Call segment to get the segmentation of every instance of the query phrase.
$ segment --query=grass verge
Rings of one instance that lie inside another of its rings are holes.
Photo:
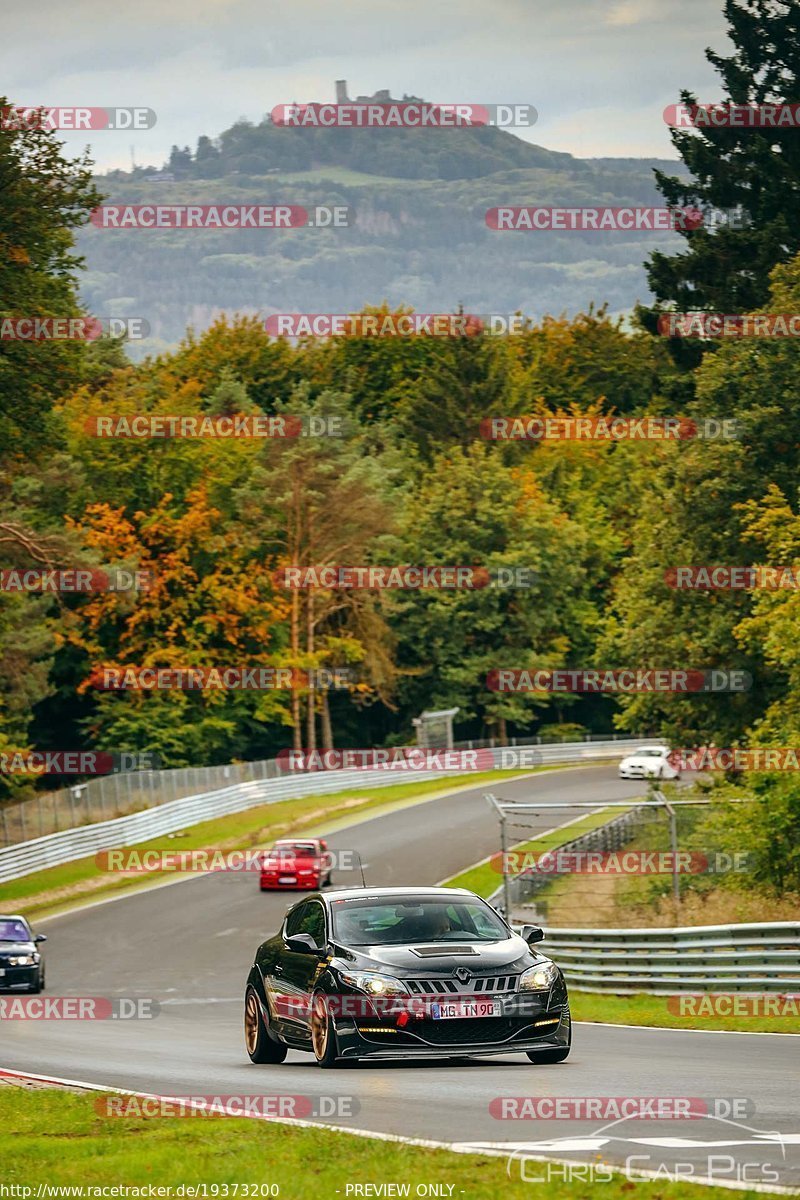
[[[639,994],[631,996],[582,992],[570,987],[570,1007],[574,1020],[579,1021],[713,1031],[788,1033],[800,1034],[800,999],[784,1001],[787,1007],[794,1010],[794,1015],[778,1016],[756,1015],[716,1015],[712,1017],[691,1013],[692,997],[682,997],[689,1006],[689,1013],[683,1016],[670,1011],[668,1004],[678,1005],[680,998]],[[783,998],[773,993],[766,1001],[780,1005]],[[747,997],[734,995],[732,1002],[745,1002]],[[765,993],[760,993],[760,1003],[764,1003]]]
[[[474,773],[420,782],[416,781],[378,788],[369,788],[334,794],[319,794],[267,804],[195,825],[171,835],[165,835],[129,848],[143,852],[147,850],[185,851],[206,848],[228,851],[267,845],[277,837],[302,832],[311,833],[324,820],[326,831],[332,831],[332,821],[347,824],[374,810],[403,806],[451,792],[532,773],[528,770]],[[45,913],[124,890],[131,891],[163,882],[171,876],[162,872],[147,876],[112,876],[98,867],[93,855],[3,883],[0,887],[0,903],[5,910],[31,916]],[[536,773],[557,768],[541,766]]]
[[[383,1194],[430,1194],[476,1200],[493,1200],[497,1195],[531,1197],[531,1184],[506,1173],[506,1158],[467,1155],[357,1137],[342,1133],[233,1118],[110,1119],[97,1114],[95,1106],[101,1095],[79,1095],[52,1089],[26,1090],[0,1087],[0,1122],[8,1149],[3,1166],[3,1183],[30,1188],[26,1196],[35,1196],[39,1184],[82,1188],[122,1185],[145,1188],[205,1185],[205,1196],[234,1197],[233,1186],[239,1184],[241,1195],[268,1195],[265,1185],[276,1184],[280,1200],[305,1200],[359,1194],[347,1188],[359,1183],[407,1185],[409,1191],[383,1190]],[[603,1200],[620,1200],[638,1185],[648,1200],[708,1200],[709,1188],[686,1183],[644,1182],[636,1184],[616,1175],[603,1185]],[[547,1185],[548,1200],[589,1200],[594,1183],[556,1180]],[[417,1192],[417,1185],[442,1184],[440,1191]],[[738,1193],[755,1199],[755,1190]]]

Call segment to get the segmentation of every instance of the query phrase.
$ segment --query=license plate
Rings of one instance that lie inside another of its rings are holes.
[[[478,1001],[464,1001],[445,1003],[432,1003],[431,1008],[432,1019],[461,1019],[500,1016],[498,1004],[491,1000],[480,1000]]]
[[[283,875],[279,877],[278,882],[286,884],[289,883],[296,883],[296,877],[292,875]]]
[[[1,977],[5,976],[6,972],[4,968],[0,968],[0,977]]]

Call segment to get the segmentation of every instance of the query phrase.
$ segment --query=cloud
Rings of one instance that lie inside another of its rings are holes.
[[[631,26],[654,20],[659,14],[659,8],[657,0],[619,0],[610,10],[604,18],[606,24],[612,26]]]
[[[157,126],[134,137],[109,131],[94,136],[91,149],[101,169],[128,164],[132,141],[138,162],[161,164],[173,144],[194,146],[199,134],[217,135],[241,115],[257,121],[279,102],[333,99],[334,79],[347,78],[351,96],[387,87],[396,95],[411,93],[442,102],[531,103],[540,111],[540,122],[525,138],[580,155],[671,155],[660,112],[684,87],[701,94],[717,94],[716,76],[704,58],[704,46],[725,47],[721,0],[617,0],[610,6],[591,0],[562,0],[555,6],[526,0],[392,0],[348,0],[347,5],[332,5],[329,0],[294,0],[291,5],[265,6],[262,0],[142,0],[136,5],[98,9],[95,0],[39,0],[36,6],[14,5],[4,16],[5,41],[15,47],[4,63],[4,89],[15,103],[105,106],[140,105],[157,110]],[[64,135],[70,150],[83,148],[87,135]]]

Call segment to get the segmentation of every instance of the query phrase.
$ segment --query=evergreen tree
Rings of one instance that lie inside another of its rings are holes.
[[[790,259],[800,248],[800,142],[797,128],[716,127],[674,128],[671,140],[691,176],[689,180],[655,171],[658,186],[670,206],[696,206],[706,212],[711,208],[740,209],[744,219],[740,228],[722,226],[715,232],[708,228],[680,231],[687,242],[687,252],[672,256],[656,251],[649,261],[648,278],[658,302],[674,303],[680,311],[705,310],[734,313],[754,311],[767,301],[770,269]],[[800,92],[800,5],[772,0],[726,0],[724,9],[735,50],[728,58],[708,49],[705,54],[723,80],[726,104],[755,105],[796,101]],[[646,325],[654,331],[658,309],[639,312]],[[680,97],[685,106],[697,105],[699,99],[685,90]]]

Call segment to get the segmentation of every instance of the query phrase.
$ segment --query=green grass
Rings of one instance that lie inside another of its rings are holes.
[[[699,1015],[682,1016],[669,1010],[668,1002],[677,1003],[678,997],[656,996],[637,994],[628,996],[622,995],[589,993],[570,988],[570,1008],[575,1021],[600,1022],[681,1029],[800,1034],[800,1001],[795,1002],[796,1015],[774,1017],[738,1015],[708,1017]]]
[[[515,844],[512,848],[515,852],[540,854],[557,848],[567,842],[606,823],[614,815],[625,810],[612,809],[590,814],[566,827],[560,827],[545,835],[523,842]],[[499,870],[499,854],[475,865],[445,881],[450,886],[467,888],[484,897],[490,896],[502,884],[502,876]]]
[[[492,1200],[499,1196],[532,1197],[531,1184],[507,1173],[505,1157],[474,1156],[350,1136],[341,1133],[232,1118],[108,1118],[97,1114],[95,1104],[104,1102],[99,1094],[90,1096],[49,1089],[30,1091],[8,1086],[0,1089],[0,1127],[5,1145],[2,1170],[3,1184],[29,1187],[33,1196],[39,1184],[83,1188],[116,1185],[175,1188],[179,1185],[206,1185],[208,1196],[234,1197],[233,1185],[278,1184],[280,1200],[318,1200],[339,1195],[345,1200],[347,1184],[407,1184],[413,1197],[418,1183],[445,1185],[442,1192],[459,1200]],[[708,1200],[708,1188],[684,1183],[630,1182],[620,1175],[603,1184],[603,1200],[620,1200],[638,1186],[646,1200]],[[590,1200],[595,1183],[555,1180],[547,1185],[548,1200]],[[739,1192],[741,1196],[756,1197],[755,1191]]]
[[[377,809],[386,810],[452,791],[533,773],[512,770],[475,773],[334,794],[318,794],[260,806],[188,827],[178,835],[165,835],[129,848],[142,852],[148,850],[182,851],[210,847],[226,850],[243,849],[267,844],[276,837],[301,831],[311,834],[324,821],[325,830],[332,833],[334,820],[344,826]],[[111,875],[98,868],[93,855],[6,882],[0,890],[0,901],[5,909],[28,915],[40,914],[73,905],[81,899],[92,900],[113,892],[151,886],[171,877],[164,873],[155,873],[145,879]],[[537,772],[556,768],[540,767]]]

